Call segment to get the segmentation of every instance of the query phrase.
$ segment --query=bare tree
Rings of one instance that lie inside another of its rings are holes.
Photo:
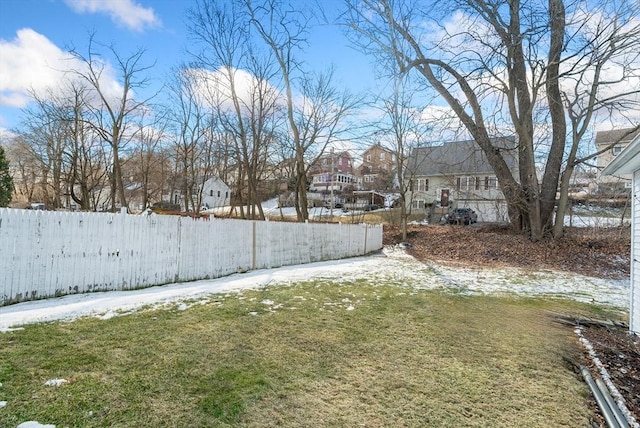
[[[96,43],[93,34],[89,36],[87,53],[83,54],[74,49],[70,51],[73,57],[78,60],[84,65],[84,69],[71,72],[91,89],[92,97],[88,105],[92,114],[91,123],[96,131],[110,147],[111,163],[110,190],[111,209],[115,211],[117,199],[121,206],[127,206],[124,183],[122,174],[121,149],[130,135],[127,135],[132,117],[138,114],[155,95],[143,100],[135,100],[136,91],[145,89],[150,83],[145,73],[154,66],[143,64],[144,50],[138,50],[125,57],[118,52],[113,46],[106,47]],[[115,62],[114,66],[120,86],[117,92],[113,91],[113,86],[109,86],[105,80],[109,71],[107,63],[96,49],[103,47],[112,57]]]
[[[11,166],[15,194],[18,202],[32,202],[40,196],[37,190],[37,180],[40,175],[41,167],[40,162],[27,141],[22,134],[16,134],[3,142],[6,154]]]
[[[358,100],[347,92],[341,93],[334,88],[332,82],[333,71],[315,74],[313,78],[301,77],[299,90],[303,99],[302,104],[296,103],[294,91],[296,77],[304,73],[296,56],[306,42],[306,33],[310,24],[309,14],[300,8],[296,9],[280,1],[272,0],[243,0],[251,18],[251,23],[274,56],[279,67],[285,95],[287,123],[294,149],[296,165],[295,176],[295,204],[298,221],[308,220],[307,198],[306,194],[308,169],[315,159],[309,159],[310,155],[320,156],[331,141],[338,138],[342,131],[341,127],[345,118],[358,104]]]
[[[409,169],[406,164],[408,157],[413,149],[424,143],[423,137],[428,127],[421,118],[421,112],[413,103],[413,90],[410,86],[408,80],[396,76],[392,94],[382,100],[382,108],[386,118],[379,124],[385,127],[379,131],[388,138],[387,144],[395,155],[395,168],[399,192],[400,208],[400,218],[403,240],[407,238],[407,223],[411,210],[411,201],[407,199],[412,195],[412,182],[414,169],[418,165],[413,165]]]
[[[252,44],[248,31],[248,16],[239,2],[223,4],[202,0],[197,2],[189,14],[190,29],[193,36],[203,47],[202,51],[195,54],[196,64],[200,69],[200,81],[209,106],[225,142],[231,143],[235,160],[236,181],[235,192],[243,218],[246,203],[248,217],[264,219],[259,188],[260,181],[274,144],[280,116],[277,91],[270,83],[274,76],[273,58],[269,55],[260,53]]]
[[[210,118],[202,105],[202,101],[198,99],[198,77],[187,69],[175,71],[174,80],[170,87],[174,107],[171,113],[172,127],[175,141],[172,150],[176,159],[177,184],[181,191],[186,210],[199,208],[199,202],[197,206],[193,193],[197,188],[198,177],[203,174],[198,168],[202,154],[202,147],[207,136]]]
[[[568,74],[560,67],[566,62],[583,54],[584,50],[570,44],[578,34],[585,35],[587,41],[594,39],[579,29],[568,35],[567,17],[577,17],[576,11],[582,2],[572,3],[569,12],[563,0],[549,0],[547,5],[537,2],[522,0],[446,0],[434,2],[431,7],[412,0],[346,0],[349,8],[347,22],[361,46],[396,64],[403,73],[415,72],[444,99],[485,154],[497,177],[508,204],[509,217],[514,227],[529,234],[532,240],[538,240],[551,230],[556,196],[566,144],[567,125],[562,93],[562,79]],[[499,147],[492,145],[492,139],[501,129],[509,129],[518,136],[518,171],[510,170]],[[540,149],[535,131],[541,125],[536,122],[537,108],[547,109],[551,131],[542,157],[544,172],[540,182],[536,170]],[[454,13],[460,21],[452,25],[439,25],[450,20]],[[616,2],[612,0],[604,3],[600,8],[605,11]],[[620,19],[630,20],[633,15],[619,15]],[[631,8],[631,2],[621,1]],[[609,39],[615,45],[617,37]],[[628,44],[623,50],[630,52]]]

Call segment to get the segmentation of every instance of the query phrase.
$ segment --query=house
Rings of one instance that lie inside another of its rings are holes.
[[[425,210],[437,216],[443,214],[454,208],[472,208],[478,215],[478,221],[491,222],[503,222],[508,221],[506,201],[492,168],[483,152],[474,140],[448,142],[440,145],[420,147],[412,151],[405,172],[405,179],[410,180],[410,189],[407,199],[413,211]],[[493,146],[501,151],[509,167],[517,178],[517,153],[515,137],[502,137],[492,139]]]
[[[332,152],[320,156],[311,166],[309,172],[310,192],[328,192],[332,190],[340,192],[347,190],[354,187],[356,183],[356,179],[353,169],[353,159],[349,152],[345,151],[337,153]]]
[[[631,185],[631,175],[627,174],[617,174],[613,175],[603,174],[602,172],[629,144],[632,139],[640,134],[640,130],[632,128],[621,129],[597,132],[595,139],[596,152],[599,153],[597,160],[597,165],[599,173],[596,180],[599,193],[611,196],[626,195]]]
[[[392,151],[382,147],[379,143],[372,146],[363,152],[362,159],[362,163],[357,169],[358,183],[360,188],[364,190],[387,190],[393,188],[394,184],[393,176],[395,168],[396,156]]]
[[[628,175],[632,177],[632,200],[631,259],[630,319],[629,325],[632,332],[640,333],[640,134],[636,133],[635,137],[627,144],[626,148],[619,152],[616,156],[607,166],[602,172],[602,175]]]
[[[228,185],[222,181],[219,177],[216,176],[206,179],[202,185],[202,197],[201,206],[208,208],[212,208],[228,206],[230,205],[231,191]]]
[[[196,178],[195,182],[190,187],[191,200],[189,209],[198,206],[204,209],[228,206],[231,204],[231,190],[218,176],[209,177],[201,176]],[[162,200],[170,203],[179,206],[181,210],[185,210],[185,180],[181,177],[177,177],[173,184],[173,188],[169,196],[163,196]]]

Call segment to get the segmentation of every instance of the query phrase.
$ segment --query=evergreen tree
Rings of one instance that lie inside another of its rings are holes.
[[[9,167],[9,163],[5,156],[4,148],[0,145],[0,207],[6,207],[10,203],[12,199],[13,185],[13,180],[10,174]]]

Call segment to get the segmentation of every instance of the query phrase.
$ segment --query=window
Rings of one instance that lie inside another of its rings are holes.
[[[322,161],[322,165],[326,165],[325,166],[327,165],[327,160],[325,157]]]
[[[382,164],[380,167],[381,169],[386,171],[387,170],[387,166],[386,164]]]
[[[392,154],[391,158],[392,162],[395,162],[396,161],[396,157],[395,154]]]
[[[213,197],[213,190],[210,190],[210,192],[209,196]]]
[[[613,156],[617,156],[622,151],[623,147],[621,146],[615,146],[612,148],[612,152]]]
[[[425,207],[425,201],[423,200],[416,200],[412,201],[412,208],[417,209],[424,209]]]
[[[372,181],[371,179],[372,177],[368,175],[364,177],[364,181],[368,183]]]
[[[366,157],[367,162],[371,162],[371,156],[369,153]]]
[[[486,176],[485,179],[484,189],[487,190],[491,190],[496,189],[498,188],[498,184],[497,179],[495,176]]]
[[[476,190],[476,177],[459,177],[457,181],[457,189],[461,191],[467,191]]]
[[[428,179],[414,179],[413,182],[413,190],[416,191],[428,191]]]
[[[383,152],[381,152],[380,155],[380,160],[385,160],[385,158],[386,154]]]
[[[218,190],[217,192],[217,196],[219,199],[221,195],[221,191]]]

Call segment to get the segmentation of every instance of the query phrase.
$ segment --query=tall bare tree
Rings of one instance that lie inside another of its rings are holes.
[[[333,72],[306,74],[298,58],[306,41],[306,36],[310,23],[310,12],[301,9],[299,4],[294,7],[286,2],[275,0],[243,0],[251,18],[250,22],[276,59],[279,69],[285,96],[287,121],[295,155],[295,205],[298,221],[308,220],[307,197],[307,173],[314,159],[309,158],[321,156],[328,144],[342,133],[345,119],[357,105],[359,100],[347,92],[339,92],[333,86],[332,80]],[[296,103],[296,89],[303,97],[302,103]],[[296,88],[295,81],[299,79],[300,85]]]
[[[385,119],[379,122],[378,127],[383,127],[376,132],[384,136],[387,145],[395,155],[395,163],[394,167],[398,186],[400,206],[400,217],[403,240],[407,238],[407,222],[410,214],[411,204],[409,198],[412,194],[413,169],[419,165],[413,165],[413,168],[407,168],[406,161],[412,150],[425,143],[424,138],[429,126],[424,121],[420,110],[415,106],[413,98],[414,90],[407,79],[397,75],[394,80],[393,91],[388,97],[383,97],[381,104],[382,111],[385,115]]]
[[[93,116],[91,122],[96,131],[110,147],[111,163],[110,190],[111,209],[116,210],[116,201],[122,206],[127,206],[124,183],[122,174],[121,153],[122,147],[133,131],[129,128],[133,117],[143,110],[150,100],[155,94],[145,99],[135,99],[136,91],[143,91],[149,84],[149,80],[145,73],[152,68],[154,64],[143,64],[145,50],[138,50],[126,56],[119,53],[114,46],[103,46],[96,42],[92,33],[89,37],[87,53],[82,53],[74,49],[70,51],[73,57],[81,62],[85,69],[74,70],[71,72],[91,89],[92,97],[88,105]],[[114,67],[120,87],[113,91],[113,86],[109,86],[105,80],[110,72],[110,67],[99,52],[100,48],[109,53],[114,61]]]
[[[362,47],[397,65],[402,73],[416,72],[436,92],[444,99],[485,154],[496,175],[507,201],[510,220],[514,227],[529,234],[532,240],[538,240],[551,231],[561,169],[567,145],[566,111],[563,104],[562,83],[567,74],[562,65],[585,54],[585,50],[572,44],[578,35],[585,36],[585,47],[594,37],[576,24],[584,2],[573,2],[569,11],[563,0],[549,0],[545,3],[537,0],[445,0],[428,3],[409,0],[346,0],[348,7],[347,22]],[[492,145],[492,137],[505,127],[518,136],[518,172],[510,171],[500,148]],[[547,109],[551,132],[541,155],[536,129],[548,126],[536,122],[539,108]],[[635,7],[630,0],[612,0],[599,3],[597,7],[603,11],[623,2],[626,7]],[[619,27],[627,27],[632,15],[617,15]],[[542,157],[544,172],[539,182],[536,161]],[[630,53],[633,45],[625,45],[624,52]],[[618,43],[617,35],[608,40],[613,44]],[[586,72],[594,72],[595,62]]]

